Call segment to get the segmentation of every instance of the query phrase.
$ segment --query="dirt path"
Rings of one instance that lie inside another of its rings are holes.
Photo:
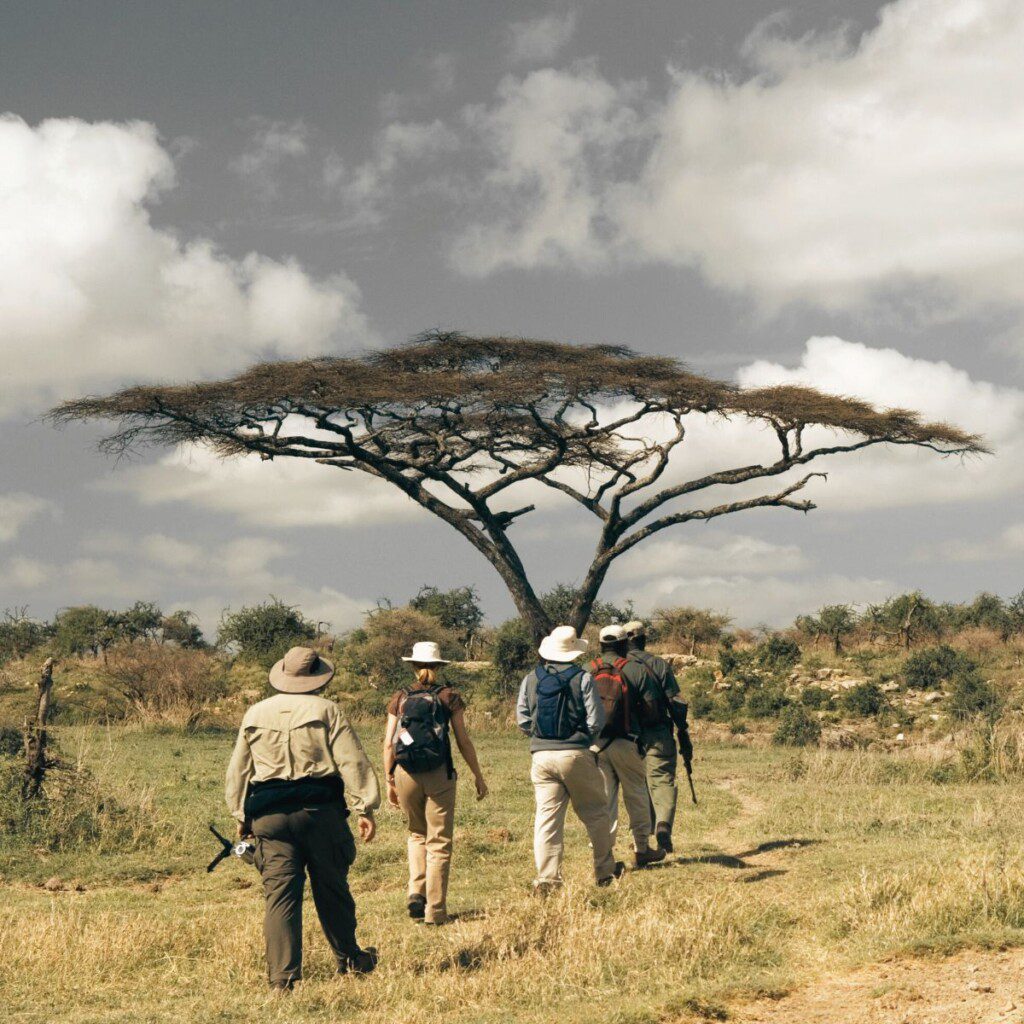
[[[968,951],[943,959],[905,959],[870,965],[844,976],[829,978],[783,998],[730,1006],[727,1019],[738,1024],[1021,1024],[1024,1020],[1024,950],[990,952]]]
[[[783,997],[729,1005],[726,1020],[741,1024],[1024,1024],[1024,950],[974,951],[944,957],[895,959],[865,966],[846,975],[828,977]],[[704,837],[702,845],[711,852],[699,854],[699,859],[740,870],[742,881],[758,881],[783,872],[794,851],[814,840],[802,839],[764,841],[738,853],[724,852],[735,848],[737,829],[766,809],[763,802],[743,789],[741,781],[727,776],[714,782],[740,802],[739,812]]]

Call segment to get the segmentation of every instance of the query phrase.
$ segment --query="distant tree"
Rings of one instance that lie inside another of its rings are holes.
[[[907,649],[924,636],[941,636],[943,629],[943,619],[936,605],[918,591],[889,598],[884,604],[869,606],[864,618],[875,636],[879,634],[889,637],[900,646]]]
[[[114,613],[114,619],[119,639],[133,640],[144,639],[155,639],[159,637],[164,616],[159,607],[150,602],[139,601],[123,612]]]
[[[879,411],[867,403],[788,383],[747,389],[692,373],[673,358],[640,355],[624,347],[575,345],[434,331],[406,346],[359,356],[263,363],[230,380],[186,385],[132,387],[112,395],[66,402],[50,414],[56,422],[111,418],[119,425],[102,447],[119,454],[143,445],[205,444],[221,456],[256,455],[264,459],[299,458],[335,470],[364,472],[392,485],[463,536],[499,573],[536,642],[554,623],[530,581],[509,529],[536,506],[520,493],[538,485],[556,489],[596,518],[597,544],[565,621],[582,630],[614,561],[666,528],[768,506],[807,512],[816,506],[797,495],[817,473],[800,474],[815,459],[882,445],[913,446],[949,455],[985,452],[979,437],[901,409]],[[687,439],[705,436],[689,426],[702,417],[733,418],[758,425],[779,445],[772,457],[719,468],[689,479],[680,478],[673,455]],[[762,486],[739,499],[700,502],[698,498],[759,480]]]
[[[243,607],[236,612],[224,611],[218,631],[218,644],[221,648],[234,645],[240,658],[268,667],[284,655],[288,648],[313,641],[317,635],[316,626],[307,620],[299,610],[272,596],[270,600],[258,605]]]
[[[541,596],[540,601],[548,618],[552,624],[574,624],[574,610],[580,599],[580,591],[578,587],[564,583],[559,583]],[[635,616],[632,601],[619,605],[612,602],[594,600],[591,610],[591,618],[603,625],[615,622],[625,623]]]
[[[978,627],[989,629],[996,633],[1002,642],[1007,642],[1013,634],[1014,630],[1013,616],[1006,602],[997,595],[987,592],[981,592],[970,604],[962,605],[957,628]]]
[[[436,617],[409,607],[399,608],[379,608],[370,612],[361,628],[354,631],[346,638],[341,658],[344,667],[352,676],[375,687],[404,687],[414,681],[409,665],[401,660],[408,655],[417,641],[432,640],[440,645],[442,656],[454,660],[462,654],[461,638],[454,631],[444,626]]]
[[[69,607],[62,610],[55,617],[53,643],[56,654],[64,656],[78,656],[89,653],[98,658],[120,637],[121,631],[117,613],[91,605]]]
[[[17,608],[6,609],[0,619],[0,663],[24,657],[43,644],[53,631],[48,624],[29,618],[27,606]]]
[[[516,617],[501,624],[495,632],[491,658],[500,682],[509,692],[517,686],[527,671],[538,662],[538,656],[533,636],[525,622],[520,618]]]
[[[653,617],[659,640],[663,643],[681,642],[689,646],[689,654],[695,654],[698,646],[716,644],[720,639],[732,620],[729,616],[704,609],[688,606],[656,610]]]
[[[473,642],[483,622],[484,617],[475,588],[468,586],[443,591],[433,586],[423,585],[409,603],[410,607],[433,617],[439,621],[445,629],[452,631],[457,635],[467,658],[471,656]]]
[[[160,626],[160,635],[162,640],[187,649],[202,649],[208,646],[193,613],[187,610],[178,610],[163,617]]]
[[[858,619],[853,609],[848,605],[830,605],[824,607],[819,611],[815,621],[818,635],[826,637],[833,643],[833,650],[836,655],[841,653],[844,638],[850,635],[856,630]]]

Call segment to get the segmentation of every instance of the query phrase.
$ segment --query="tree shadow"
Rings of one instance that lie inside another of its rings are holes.
[[[479,909],[468,910],[453,912],[448,915],[449,922],[453,922],[460,921],[465,922],[482,920],[487,919],[489,915],[485,910]]]
[[[794,849],[820,845],[823,840],[803,838],[792,838],[766,841],[751,849],[736,855],[741,858],[751,857],[781,849]]]
[[[743,877],[739,880],[745,884],[756,883],[773,877],[777,877],[787,873],[786,869],[765,869]]]
[[[700,864],[709,864],[739,870],[755,870],[759,867],[747,860],[759,855],[781,849],[798,849],[821,844],[822,840],[802,838],[790,838],[767,841],[737,854],[730,854],[720,850],[676,858],[672,863],[679,865]],[[760,869],[755,875],[744,879],[745,882],[756,881],[786,872],[780,869],[774,870]]]

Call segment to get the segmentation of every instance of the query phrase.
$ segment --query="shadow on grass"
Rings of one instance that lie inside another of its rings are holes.
[[[677,865],[708,864],[739,870],[750,870],[756,873],[742,879],[746,883],[759,881],[786,873],[784,869],[758,869],[758,865],[749,862],[749,858],[781,849],[799,849],[821,844],[821,840],[802,838],[792,838],[767,841],[738,854],[730,854],[720,850],[686,857],[679,857],[671,862]]]

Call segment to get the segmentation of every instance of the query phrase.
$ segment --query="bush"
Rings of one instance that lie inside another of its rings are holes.
[[[307,644],[317,637],[316,626],[304,618],[301,612],[276,598],[262,604],[244,607],[236,612],[225,611],[218,632],[218,643],[221,647],[234,646],[241,659],[254,662],[268,669],[293,646]]]
[[[695,719],[704,719],[713,717],[715,705],[710,685],[701,682],[692,689],[688,702],[690,715]]]
[[[828,709],[832,704],[833,700],[833,694],[829,691],[821,687],[812,685],[805,688],[800,695],[800,702],[806,707],[818,710]]]
[[[476,646],[474,642],[484,621],[484,617],[475,588],[471,586],[442,591],[433,586],[424,585],[409,602],[409,607],[437,619],[445,628],[454,632],[466,649],[466,657],[471,656],[472,649]]]
[[[975,673],[978,668],[977,662],[964,652],[955,650],[946,644],[934,647],[922,649],[909,657],[904,665],[903,672],[905,685],[910,689],[923,690],[932,690],[940,688],[942,683]]]
[[[104,683],[125,701],[127,714],[145,722],[158,722],[193,730],[212,703],[227,692],[227,669],[220,660],[202,651],[163,645],[155,642],[140,642],[119,647],[111,651],[101,677]]]
[[[746,708],[751,716],[757,718],[765,718],[774,716],[791,704],[780,687],[770,684],[763,684],[749,690],[746,695]]]
[[[983,679],[976,670],[958,675],[954,680],[947,703],[948,712],[955,718],[965,720],[980,716],[992,722],[998,718],[1002,708],[1002,699],[991,683]]]
[[[844,711],[862,717],[869,717],[878,715],[885,705],[885,698],[883,692],[875,683],[867,682],[857,685],[844,692],[839,700]]]
[[[775,745],[801,747],[818,745],[821,735],[821,723],[801,705],[793,704],[783,709],[772,740]]]
[[[495,632],[491,659],[501,685],[510,691],[518,689],[519,683],[528,671],[537,664],[538,656],[531,632],[524,621],[519,618],[513,618],[503,623]]]
[[[340,660],[342,666],[356,683],[366,683],[375,688],[396,689],[410,684],[413,680],[409,664],[402,661],[403,656],[408,656],[416,641],[434,640],[440,645],[442,656],[449,659],[458,659],[462,651],[457,633],[443,626],[438,619],[409,607],[378,609],[370,613],[363,628],[350,634],[345,644]]]
[[[801,652],[799,645],[792,639],[779,634],[771,634],[755,648],[755,660],[758,666],[774,674],[782,673],[789,670],[800,660]]]
[[[154,818],[151,793],[127,793],[116,797],[102,792],[94,776],[83,766],[60,763],[49,770],[40,796],[25,802],[21,797],[23,766],[21,760],[0,757],[0,847],[27,847],[55,852],[82,849],[98,854],[138,850],[167,832]]]

